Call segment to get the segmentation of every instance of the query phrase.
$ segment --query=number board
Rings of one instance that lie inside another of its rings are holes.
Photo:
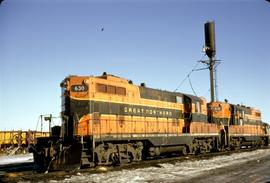
[[[85,85],[72,85],[71,88],[72,92],[84,92],[88,91],[88,87]]]

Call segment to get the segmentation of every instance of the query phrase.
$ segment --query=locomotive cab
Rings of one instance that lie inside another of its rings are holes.
[[[90,94],[90,79],[87,77],[83,77],[71,76],[66,78],[60,83],[61,89],[61,106],[62,112],[61,110],[62,124],[62,137],[72,137],[76,135],[77,133],[77,128],[79,120],[81,116],[81,111],[83,106],[79,106],[78,103],[74,102],[76,98],[81,98],[88,97]]]
[[[61,87],[61,110],[62,124],[61,129],[55,127],[55,129],[56,133],[51,135],[50,137],[38,138],[34,150],[34,160],[37,166],[38,170],[42,171],[59,170],[73,170],[79,168],[81,165],[81,161],[83,145],[81,139],[77,134],[77,128],[79,120],[82,114],[81,110],[89,110],[85,106],[80,105],[80,103],[74,101],[79,98],[88,97],[90,94],[89,77],[85,77],[69,76],[62,81],[60,85]],[[59,135],[59,130],[61,130],[61,134]]]

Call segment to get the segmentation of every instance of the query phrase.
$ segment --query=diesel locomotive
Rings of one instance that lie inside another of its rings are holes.
[[[62,127],[54,127],[50,137],[38,138],[33,150],[35,163],[42,170],[72,170],[78,168],[100,165],[106,165],[126,163],[134,161],[139,161],[172,153],[185,155],[189,154],[208,153],[215,151],[238,149],[245,147],[258,147],[267,146],[269,142],[268,125],[261,120],[261,112],[253,108],[215,100],[212,94],[210,103],[204,98],[178,92],[172,92],[150,88],[143,84],[139,86],[135,85],[129,80],[109,74],[104,73],[100,76],[78,76],[72,75],[65,78],[60,84],[62,91],[61,97],[62,101]],[[214,76],[211,70],[213,70],[215,49],[212,35],[213,31],[210,26],[210,37],[206,34],[206,44],[206,52],[210,59],[209,64],[211,82]],[[214,91],[213,83],[211,83],[211,95]]]

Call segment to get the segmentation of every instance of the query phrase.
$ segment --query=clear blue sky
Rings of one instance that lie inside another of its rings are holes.
[[[147,0],[122,0],[110,1],[98,0],[94,1],[80,0],[16,0],[4,0],[0,7],[0,130],[21,130],[36,129],[39,114],[51,113],[55,116],[59,116],[60,110],[60,88],[59,84],[67,75],[100,75],[103,71],[133,80],[137,84],[144,82],[150,87],[173,91],[186,76],[203,54],[201,50],[204,43],[204,23],[208,20],[216,20],[216,30],[217,58],[223,61],[218,68],[218,92],[220,100],[228,99],[232,103],[239,103],[258,108],[263,112],[263,121],[270,122],[270,87],[269,83],[270,75],[270,3],[265,1],[247,0],[235,1],[229,0],[217,1],[211,0],[201,1],[197,0],[189,1],[165,0],[161,1]],[[191,80],[196,93],[209,99],[209,71],[201,71],[191,74]],[[193,94],[189,82],[185,81],[178,91]],[[59,119],[53,122],[59,124]],[[103,26],[105,31],[100,31]]]

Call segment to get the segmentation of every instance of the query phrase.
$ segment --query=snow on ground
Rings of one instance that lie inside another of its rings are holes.
[[[201,175],[209,171],[219,168],[228,166],[232,166],[237,164],[244,163],[249,161],[258,159],[270,155],[270,148],[265,150],[258,150],[250,152],[236,153],[229,155],[214,157],[210,159],[202,160],[186,160],[181,162],[177,161],[174,163],[165,163],[159,164],[159,166],[143,168],[133,169],[124,169],[120,171],[107,171],[109,172],[91,174],[87,173],[79,174],[63,180],[60,182],[97,182],[112,183],[110,182],[119,183],[125,183],[127,182],[132,183],[155,182],[177,182],[187,180],[194,177]],[[56,182],[55,180],[51,180],[50,183]]]
[[[20,155],[4,156],[0,156],[0,166],[3,165],[11,164],[20,163],[29,162],[33,162],[33,154],[20,154]]]
[[[101,182],[108,183],[114,182],[115,183],[133,183],[156,182],[179,182],[187,180],[202,175],[207,175],[207,172],[211,172],[215,169],[225,167],[237,165],[254,160],[260,159],[264,157],[270,156],[270,149],[263,149],[254,151],[239,153],[234,153],[230,155],[226,155],[215,157],[208,159],[199,160],[189,159],[182,161],[176,161],[173,163],[161,163],[155,166],[143,168],[124,169],[116,171],[106,171],[105,172],[106,168],[103,169],[103,173],[78,173],[77,175],[69,176],[60,181],[58,180],[50,180],[51,183],[58,182],[66,182],[70,183],[85,182],[92,182],[97,183]],[[4,166],[8,164],[20,163],[27,162],[33,162],[33,154],[26,154],[24,155],[4,156],[0,156],[0,165]]]

